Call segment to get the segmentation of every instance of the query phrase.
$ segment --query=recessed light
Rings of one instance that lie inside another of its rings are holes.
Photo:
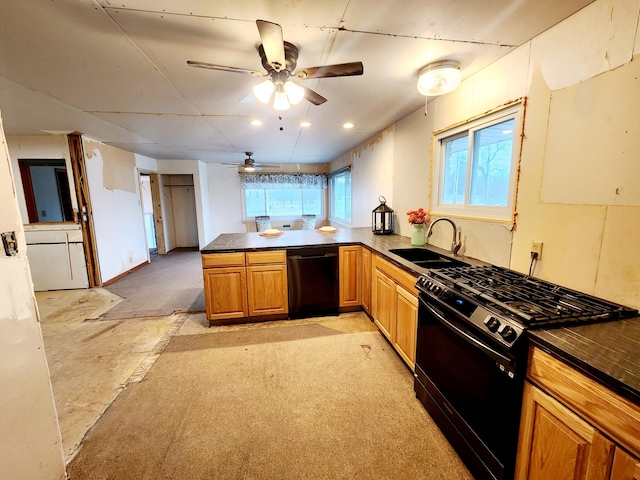
[[[348,129],[350,129],[354,127],[354,124],[350,122],[348,122],[343,124],[343,128]]]
[[[307,127],[311,126],[311,123],[307,121],[302,121],[300,124],[301,127]]]
[[[502,134],[507,135],[513,133],[513,130],[509,129],[507,129],[502,131]]]
[[[255,119],[251,121],[251,124],[255,126],[258,126],[263,124],[263,122],[259,120]]]

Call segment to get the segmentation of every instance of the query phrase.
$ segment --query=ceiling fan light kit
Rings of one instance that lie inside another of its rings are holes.
[[[418,91],[423,95],[428,96],[436,96],[448,93],[454,90],[460,85],[462,78],[460,68],[460,64],[455,61],[445,60],[429,64],[420,71],[417,87]]]
[[[275,90],[275,84],[270,80],[266,80],[258,84],[253,87],[254,94],[259,101],[265,104],[269,103],[272,95]]]

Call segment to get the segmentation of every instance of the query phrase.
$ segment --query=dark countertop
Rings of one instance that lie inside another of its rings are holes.
[[[531,342],[590,377],[595,379],[619,394],[640,405],[640,317],[578,326],[536,330],[529,330],[528,334]]]
[[[630,400],[640,405],[640,317],[636,318],[570,327],[551,328],[527,331],[531,342],[590,377],[596,380]],[[278,248],[285,249],[327,245],[364,245],[381,254],[394,263],[417,276],[428,271],[390,252],[393,248],[411,248],[410,238],[397,235],[373,235],[369,227],[352,229],[342,228],[333,233],[323,233],[299,230],[285,231],[283,235],[276,237],[265,237],[255,233],[222,234],[201,250],[202,254],[241,251],[254,251]],[[469,257],[459,256],[458,259],[474,265],[487,265],[485,263]],[[427,248],[442,254],[450,256],[448,251],[428,245]]]
[[[337,232],[327,233],[321,233],[314,230],[297,230],[285,231],[282,235],[274,237],[261,236],[258,232],[221,234],[216,239],[201,250],[202,254],[242,251],[256,251],[268,249],[286,249],[333,245],[363,245],[371,248],[399,266],[417,276],[427,272],[427,269],[418,266],[390,252],[390,248],[412,248],[410,238],[398,235],[373,235],[371,229],[366,227],[358,228],[339,228]],[[475,265],[488,265],[470,257],[458,256],[454,258]],[[430,245],[424,247],[446,256],[452,256],[449,251]]]

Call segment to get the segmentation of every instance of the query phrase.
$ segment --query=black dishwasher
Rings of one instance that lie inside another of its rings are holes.
[[[306,247],[298,249],[287,249],[289,317],[296,318],[311,316],[330,315],[338,314],[339,301],[338,246],[328,246],[326,247]]]

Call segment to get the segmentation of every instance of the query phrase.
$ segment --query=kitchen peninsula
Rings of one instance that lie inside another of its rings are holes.
[[[610,480],[631,480],[640,472],[640,356],[640,316],[616,321],[565,327],[551,327],[527,330],[526,339],[530,347],[526,376],[516,478],[522,480],[556,472],[553,461],[576,470],[598,468],[611,473],[598,478]],[[364,309],[412,372],[416,369],[416,341],[418,318],[418,291],[415,286],[416,279],[429,271],[396,254],[398,249],[411,249],[410,238],[394,235],[373,235],[369,228],[341,228],[336,232],[304,231],[287,231],[280,235],[271,237],[254,233],[221,235],[202,250],[207,316],[211,324],[281,319],[287,319],[287,252],[309,248],[337,246],[339,250],[340,311]],[[543,455],[559,456],[554,459],[537,457],[543,432],[545,445],[563,436],[565,431],[570,431],[568,442]],[[550,430],[545,424],[545,410],[556,413],[560,422]],[[454,258],[471,266],[487,266],[484,262],[463,255]],[[451,252],[435,247],[424,248],[453,259]]]

